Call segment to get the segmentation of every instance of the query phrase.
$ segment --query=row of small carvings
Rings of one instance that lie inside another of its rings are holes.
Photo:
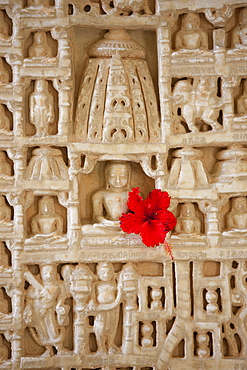
[[[173,34],[175,33],[173,49],[175,50],[196,51],[208,50],[212,40],[209,40],[209,33],[212,33],[212,23],[214,24],[216,19],[214,17],[210,9],[206,9],[204,14],[191,12],[179,15],[174,13],[173,18],[173,24],[175,23],[180,24],[180,30],[177,30],[177,25],[174,29]],[[218,36],[214,37],[212,41],[216,42],[216,47],[223,47],[227,44],[230,44],[232,48],[239,50],[246,48],[247,44],[246,32],[247,18],[247,8],[239,8],[234,14],[233,10],[226,15],[225,21],[228,21],[227,34],[222,27]],[[30,49],[30,57],[44,57],[51,56],[52,52],[46,40],[45,31],[42,36],[38,35]],[[0,19],[1,23],[0,32],[0,40],[5,42],[10,37],[11,29],[11,19],[4,10],[0,10]],[[226,37],[230,36],[230,41],[226,42]],[[113,12],[115,8],[108,5]],[[132,8],[129,4],[128,9]],[[218,25],[215,26],[218,30]]]
[[[86,179],[85,174],[94,173],[96,164],[100,166],[106,175],[110,165],[115,166],[115,171],[118,171],[118,166],[125,169],[128,174],[128,185],[130,188],[132,167],[139,163],[146,175],[157,180],[167,178],[167,188],[184,190],[203,189],[217,188],[217,184],[221,184],[225,185],[229,188],[233,182],[239,181],[243,186],[242,192],[246,191],[244,187],[246,183],[245,178],[247,175],[247,148],[241,144],[233,144],[226,149],[210,148],[200,149],[193,148],[188,146],[181,149],[174,149],[170,158],[168,158],[168,162],[165,154],[153,154],[148,155],[136,154],[126,156],[126,160],[117,161],[111,160],[106,161],[101,159],[99,155],[85,155],[73,152],[69,152],[69,160],[70,166],[68,167],[65,162],[67,162],[66,148],[56,148],[46,146],[34,149],[28,152],[23,149],[10,148],[5,150],[0,150],[0,180],[4,181],[14,179],[14,173],[18,174],[18,178],[34,181],[50,180],[54,182],[55,189],[57,189],[56,182],[69,179],[68,170],[72,178],[80,173],[84,175],[84,182]],[[209,158],[213,161],[214,165],[210,176],[207,170]],[[27,154],[31,157],[27,165]],[[169,173],[167,169],[168,165],[171,167]],[[133,163],[128,161],[133,157]],[[233,187],[230,192],[236,192]],[[207,149],[213,149],[210,153]],[[215,157],[217,160],[215,164]]]
[[[35,197],[31,194],[26,198],[25,213],[20,215],[19,205],[14,207],[18,207],[18,220],[14,217],[15,222],[12,221],[13,217],[10,206],[8,205],[4,196],[0,194],[0,200],[1,210],[0,214],[1,234],[12,233],[14,228],[15,223],[20,237],[23,223],[23,215],[25,220],[25,233],[29,238],[25,243],[44,244],[64,244],[69,243],[65,233],[68,231],[69,236],[73,230],[78,232],[81,227],[83,237],[106,237],[117,236],[122,239],[126,234],[122,232],[119,222],[119,218],[122,214],[127,212],[127,191],[123,189],[119,192],[111,188],[112,189],[100,189],[93,196],[93,204],[94,224],[84,222],[83,226],[78,225],[79,220],[72,216],[75,210],[75,205],[65,207],[66,202],[63,202],[63,206],[58,202],[56,196],[46,195]],[[239,237],[239,242],[245,243],[247,232],[247,203],[246,196],[228,196],[218,201],[218,208],[215,201],[211,205],[209,201],[201,201],[195,202],[185,201],[181,203],[173,199],[171,208],[177,217],[177,222],[175,230],[172,234],[172,238],[175,243],[175,238],[188,239],[189,243],[205,242],[204,238],[199,237],[205,233],[210,236],[212,234],[220,236],[220,230],[223,230],[223,236],[234,238]],[[128,239],[120,241],[127,245]],[[140,239],[133,241],[140,244]],[[111,244],[107,238],[106,244]],[[59,200],[62,201],[61,194]],[[66,221],[68,217],[68,226]]]
[[[188,133],[212,135],[224,133],[228,130],[247,130],[247,82],[245,78],[237,77],[224,80],[214,76],[206,78],[202,77],[196,78],[171,79],[171,85],[176,80],[170,95],[171,134],[184,134]],[[6,94],[12,96],[12,90],[7,89],[10,85],[0,88],[0,92],[7,104],[0,104],[0,134],[7,139],[13,138],[13,133],[19,136],[24,133],[28,136],[32,135],[38,138],[43,138],[58,134],[72,133],[71,124],[71,103],[73,99],[70,85],[66,91],[64,84],[55,79],[53,84],[51,80],[39,79],[35,81],[28,79],[25,85],[31,91],[25,100],[28,107],[28,114],[24,109],[24,104],[15,102],[11,96],[9,103],[6,99]],[[80,95],[76,116],[75,139],[94,142],[126,143],[135,141],[140,143],[151,142],[159,142],[161,134],[159,124],[159,116],[157,107],[154,107],[152,113],[155,117],[155,124],[145,117],[140,120],[139,110],[143,111],[142,103],[135,98],[131,99],[115,95],[101,101],[97,98],[97,107],[102,104],[101,113],[96,114],[94,104],[88,106],[84,101],[85,97]],[[4,84],[8,79],[8,72],[0,69],[0,80]],[[111,116],[129,113],[131,118],[123,122],[119,119]],[[94,116],[105,123],[100,125],[92,120]],[[218,97],[217,87],[224,92],[224,96]],[[66,100],[68,104],[58,104],[62,100]],[[89,93],[94,101],[92,88]],[[228,92],[227,102],[225,97],[226,91]],[[13,95],[16,100],[17,93]],[[46,107],[42,107],[45,101]],[[14,128],[10,129],[13,124]]]
[[[136,353],[146,348],[161,349],[167,333],[168,320],[175,314],[175,301],[180,302],[180,294],[192,304],[186,304],[183,308],[190,318],[203,322],[208,322],[207,331],[210,327],[210,323],[228,323],[227,328],[233,327],[229,325],[233,319],[235,332],[218,328],[221,339],[231,340],[233,333],[238,333],[238,339],[240,343],[245,342],[247,333],[242,324],[241,312],[245,306],[245,292],[242,282],[246,277],[246,266],[245,261],[228,261],[223,263],[216,261],[206,261],[198,263],[183,262],[176,267],[194,270],[192,275],[187,275],[185,284],[184,273],[177,272],[173,273],[172,264],[168,263],[165,268],[165,275],[163,275],[163,264],[153,262],[139,262],[135,264],[128,263],[119,265],[104,261],[98,263],[93,266],[82,263],[77,265],[67,264],[60,266],[49,264],[30,266],[25,268],[24,277],[27,287],[24,293],[24,304],[14,308],[19,317],[22,311],[25,324],[29,329],[32,339],[37,343],[45,347],[45,354],[51,357],[54,353],[50,346],[54,345],[60,355],[78,354],[87,354],[99,351],[113,355],[119,353],[127,354]],[[12,284],[5,283],[0,290],[0,307],[2,314],[0,321],[0,328],[4,324],[4,329],[12,322],[11,303],[14,293]],[[74,326],[75,346],[70,348],[71,352],[66,351],[63,345],[65,338],[65,331],[61,329],[67,326]],[[124,311],[128,311],[129,315],[124,315],[122,341],[122,347],[117,347],[115,343],[120,316],[119,307],[122,302]],[[239,357],[246,355],[243,346],[235,346],[242,348],[227,355]],[[89,337],[91,333],[96,333],[96,348],[93,350],[89,343]],[[181,335],[181,325],[172,329],[177,334]],[[73,305],[67,305],[69,296],[73,299]],[[131,348],[126,345],[127,337],[132,343]],[[109,313],[111,322],[111,330],[106,330],[109,324]],[[68,314],[73,309],[74,317]],[[209,357],[209,351],[206,355],[198,357]],[[193,285],[193,291],[187,288]],[[4,266],[5,272],[10,269]],[[139,331],[139,336],[133,334]],[[179,292],[177,297],[175,291]]]

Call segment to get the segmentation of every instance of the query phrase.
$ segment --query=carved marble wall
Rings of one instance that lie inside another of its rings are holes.
[[[76,370],[180,370],[186,369],[247,370],[247,2],[236,0],[201,1],[155,0],[0,0],[0,369],[9,370],[31,369]],[[119,225],[119,217],[126,212],[128,191],[137,186],[144,197],[155,188],[168,191],[172,198],[170,209],[177,217],[177,225],[168,237],[175,259],[171,260],[161,247],[147,248],[136,234],[124,234]]]

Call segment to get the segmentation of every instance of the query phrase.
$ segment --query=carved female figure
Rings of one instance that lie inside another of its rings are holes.
[[[89,306],[96,311],[96,315],[94,323],[94,330],[98,347],[98,353],[106,353],[113,354],[120,350],[118,348],[114,343],[119,319],[119,303],[120,291],[114,276],[114,272],[112,264],[107,262],[100,262],[97,266],[97,272],[99,280],[95,284],[95,301],[89,302]]]

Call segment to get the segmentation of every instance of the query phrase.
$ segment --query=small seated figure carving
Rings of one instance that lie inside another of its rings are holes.
[[[243,235],[243,234],[247,235],[247,201],[245,196],[239,196],[232,199],[232,206],[230,211],[226,215],[226,225],[227,231],[223,232],[223,235],[229,236],[233,236],[241,234]]]
[[[11,220],[11,211],[10,207],[6,204],[5,199],[6,198],[2,195],[0,195],[0,232],[12,232],[13,230],[13,223]]]
[[[195,216],[195,207],[193,203],[189,202],[186,203],[182,204],[181,203],[181,208],[179,218],[178,216],[177,223],[175,229],[175,233],[179,234],[179,237],[186,237],[186,238],[195,236],[200,234],[201,226],[201,222],[199,218]]]
[[[238,26],[235,27],[232,32],[232,48],[241,50],[242,49],[246,49],[247,47],[247,7],[243,9],[242,9],[240,13],[239,14],[239,19]]]
[[[29,239],[29,243],[35,241],[35,243],[50,242],[60,242],[66,239],[62,237],[63,231],[63,217],[56,213],[55,208],[54,197],[46,195],[39,200],[38,207],[38,214],[32,217],[31,222],[31,231],[34,236]]]
[[[8,31],[8,26],[5,20],[4,14],[3,10],[0,10],[0,40],[5,40],[9,38],[8,32],[9,30]]]
[[[24,312],[24,319],[34,340],[39,344],[45,347],[45,351],[41,356],[53,356],[53,346],[55,347],[59,355],[64,355],[69,352],[63,347],[65,336],[64,326],[68,325],[68,318],[67,314],[69,309],[67,305],[63,304],[66,299],[62,281],[58,279],[55,266],[51,265],[43,265],[41,268],[41,274],[42,282],[40,283],[29,271],[25,272],[25,278],[30,284],[27,290],[26,300],[26,304]]]
[[[130,173],[131,169],[129,164],[120,162],[107,163],[105,170],[106,178],[106,188],[96,191],[92,198],[94,219],[97,223],[90,225],[86,225],[82,226],[83,233],[90,234],[107,235],[113,233],[123,233],[120,227],[119,218],[120,216],[128,211],[127,203],[128,193],[130,190]]]
[[[9,74],[5,67],[4,66],[3,61],[3,57],[0,57],[0,85],[10,84],[9,83]]]
[[[8,179],[11,175],[12,169],[11,165],[6,161],[7,157],[6,153],[4,151],[0,151],[0,181]]]
[[[34,33],[33,44],[29,47],[28,52],[28,56],[31,58],[47,58],[52,57],[52,48],[48,45],[46,32],[44,31],[39,31]]]
[[[8,116],[6,115],[4,107],[1,103],[0,105],[0,135],[9,135],[7,136],[13,135],[13,132],[10,131],[10,120]]]
[[[96,315],[94,323],[94,330],[98,347],[98,354],[103,354],[107,353],[112,354],[119,352],[119,348],[114,344],[119,318],[119,307],[121,294],[121,290],[118,286],[114,274],[113,265],[108,262],[100,262],[97,266],[97,273],[99,280],[95,283],[94,290],[95,298],[89,302],[89,307],[96,312]]]
[[[183,16],[181,30],[177,32],[175,39],[175,49],[179,51],[191,51],[208,50],[208,37],[205,31],[200,28],[200,18],[199,14],[193,13],[188,13]]]
[[[237,100],[237,114],[241,116],[245,116],[246,118],[247,112],[247,79],[245,79],[243,83],[243,93]]]
[[[48,81],[44,80],[36,80],[35,83],[35,87],[34,92],[30,96],[30,122],[35,126],[36,130],[36,136],[42,137],[48,135],[49,135],[49,126],[54,120],[54,99],[52,95],[48,89]]]

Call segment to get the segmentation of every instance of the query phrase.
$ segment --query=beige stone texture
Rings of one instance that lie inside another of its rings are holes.
[[[246,370],[247,364],[247,2],[238,0],[0,0],[0,369],[7,370]],[[164,252],[163,245],[148,249],[137,234],[127,234],[121,230],[119,217],[128,211],[128,192],[134,187],[139,187],[143,198],[154,188],[169,192],[171,199],[170,209],[177,218],[177,226],[167,235],[167,241],[172,247],[174,261]]]

